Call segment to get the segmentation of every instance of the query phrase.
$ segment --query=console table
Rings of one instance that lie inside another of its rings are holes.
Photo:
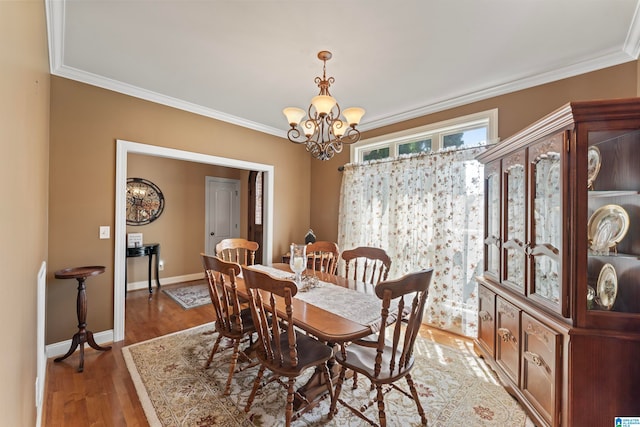
[[[126,258],[149,256],[148,265],[148,285],[149,293],[152,293],[152,271],[153,257],[155,254],[155,271],[156,281],[158,290],[161,286],[159,279],[159,267],[160,243],[148,243],[138,247],[128,247],[126,250]],[[127,262],[125,262],[125,292],[127,292]]]
[[[77,279],[78,283],[77,306],[78,332],[73,336],[71,346],[69,350],[64,356],[54,359],[55,362],[59,362],[65,359],[72,354],[79,345],[80,348],[80,360],[78,372],[83,372],[84,358],[84,343],[97,350],[103,351],[111,349],[111,346],[103,347],[99,346],[95,341],[91,331],[86,330],[87,303],[85,281],[86,277],[102,274],[105,270],[105,266],[86,266],[84,267],[77,267],[60,270],[55,272],[55,277],[59,279]]]

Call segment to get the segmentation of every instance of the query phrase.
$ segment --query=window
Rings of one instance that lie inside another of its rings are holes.
[[[472,147],[489,144],[497,141],[497,109],[491,110],[457,118],[433,124],[362,141],[351,146],[351,162],[357,163],[372,160],[397,157],[401,155],[414,154],[463,147]]]
[[[263,236],[264,232],[263,221],[263,212],[264,208],[263,203],[263,178],[264,172],[254,171],[250,171],[248,181],[248,225],[247,236],[248,240],[255,241],[260,245],[255,255],[255,263],[262,263],[263,246],[264,242]]]
[[[389,157],[389,147],[385,147],[385,148],[376,149],[372,149],[367,151],[363,151],[362,155],[363,159],[363,161],[366,161],[378,159],[385,158]]]
[[[262,181],[263,173],[261,172],[256,174],[255,185],[255,225],[262,225],[262,219],[263,209],[262,205],[263,201],[263,189],[262,185],[263,185]]]

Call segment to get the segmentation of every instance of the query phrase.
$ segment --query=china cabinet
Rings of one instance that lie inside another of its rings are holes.
[[[505,386],[523,405],[539,426],[613,426],[615,417],[640,417],[640,243],[640,98],[569,103],[565,105],[478,156],[485,167],[485,190],[484,271],[479,277],[479,318],[476,348],[495,371]]]

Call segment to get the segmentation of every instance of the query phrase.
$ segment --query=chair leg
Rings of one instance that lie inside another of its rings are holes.
[[[223,337],[222,335],[218,335],[218,338],[217,338],[213,347],[210,355],[206,363],[205,368],[205,369],[209,368],[215,353],[216,353],[220,343]]]
[[[405,377],[409,387],[412,395],[414,399],[423,425],[428,425],[428,422],[424,412],[423,408],[419,399],[419,396],[413,382],[411,375],[407,373],[406,377]]]
[[[384,405],[384,396],[382,386],[381,384],[376,384],[377,394],[378,409],[379,413],[380,427],[386,427],[386,417]]]
[[[245,412],[249,412],[250,409],[256,394],[259,387],[265,370],[265,366],[261,365],[260,369],[254,382],[253,388],[251,392],[245,407]]]
[[[294,391],[295,383],[295,377],[290,377],[288,383],[287,398],[285,418],[286,420],[286,427],[290,427],[293,415],[293,405],[295,390]]]
[[[325,377],[325,383],[327,387],[330,399],[331,404],[333,404],[334,400],[333,386],[332,382],[331,373],[326,363],[322,363],[322,371]]]
[[[333,398],[331,402],[328,419],[332,419],[337,412],[337,404],[341,391],[342,386],[346,376],[346,368],[342,365],[340,372],[337,384],[335,390],[333,394]]]
[[[236,369],[239,352],[239,348],[240,340],[234,340],[234,345],[233,352],[230,363],[229,372],[224,393],[224,395],[230,395],[230,388],[234,373]]]

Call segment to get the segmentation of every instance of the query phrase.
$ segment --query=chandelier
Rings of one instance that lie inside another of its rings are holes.
[[[287,136],[290,141],[299,144],[305,144],[307,150],[316,158],[320,160],[330,160],[334,154],[342,151],[343,145],[357,142],[360,138],[360,132],[356,128],[365,112],[364,108],[354,107],[345,109],[342,114],[345,118],[340,118],[341,110],[336,100],[329,92],[329,87],[335,81],[334,77],[326,78],[326,63],[333,55],[328,51],[320,51],[317,56],[323,63],[323,78],[318,77],[314,80],[320,90],[318,95],[312,98],[310,106],[306,112],[302,109],[294,107],[286,107],[283,111],[291,127],[288,131]],[[307,119],[302,120],[307,115]]]

